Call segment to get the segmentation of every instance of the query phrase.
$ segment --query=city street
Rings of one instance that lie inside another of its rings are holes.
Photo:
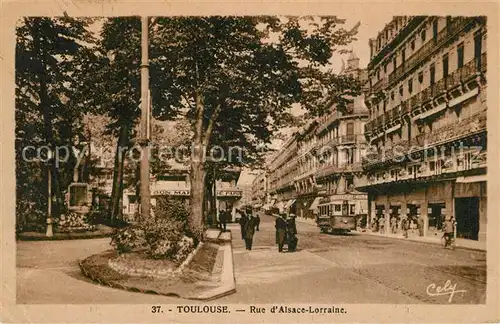
[[[235,269],[237,282],[237,293],[219,300],[219,302],[235,303],[252,301],[256,303],[288,302],[295,303],[449,303],[450,294],[438,296],[428,296],[427,288],[432,295],[449,280],[451,286],[456,284],[455,293],[451,299],[451,303],[485,303],[486,285],[486,253],[466,250],[444,250],[442,246],[359,234],[339,235],[321,234],[318,228],[310,224],[297,223],[299,243],[297,253],[278,253],[275,243],[274,218],[267,216],[262,216],[260,231],[254,236],[254,246],[252,251],[245,251],[238,224],[232,224]]]
[[[359,234],[339,235],[321,234],[315,226],[297,222],[299,244],[297,253],[278,253],[275,243],[274,217],[262,216],[260,231],[256,232],[253,251],[245,251],[238,224],[228,225],[233,234],[233,247],[237,292],[210,303],[269,303],[278,302],[289,303],[449,303],[450,293],[431,297],[450,281],[445,290],[449,293],[456,284],[450,303],[484,303],[486,288],[486,253],[466,250],[444,250],[442,246]],[[36,303],[47,304],[63,303],[72,304],[101,303],[182,303],[180,299],[124,291],[96,285],[81,275],[76,261],[109,248],[109,238],[85,240],[30,242],[17,242],[17,302],[28,304]]]

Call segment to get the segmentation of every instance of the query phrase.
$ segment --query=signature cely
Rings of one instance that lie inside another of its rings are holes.
[[[451,303],[453,298],[454,294],[459,293],[464,293],[467,291],[465,290],[456,290],[456,284],[452,284],[450,280],[447,280],[444,285],[445,286],[439,286],[433,283],[427,286],[427,287],[426,291],[429,296],[438,296],[449,295],[449,297],[448,302]]]

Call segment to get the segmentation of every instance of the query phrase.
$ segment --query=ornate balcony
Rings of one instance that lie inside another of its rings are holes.
[[[372,87],[371,91],[372,93],[377,92],[386,88],[388,84],[388,77],[386,76],[378,80]]]
[[[406,107],[405,112],[405,113],[409,113],[408,112],[416,107],[420,106],[421,102],[422,104],[421,94],[420,92],[411,97],[409,101],[411,103]]]
[[[456,17],[451,20],[450,24],[439,33],[435,42],[431,40],[426,42],[418,51],[411,56],[402,64],[393,71],[389,76],[389,85],[397,81],[409,71],[419,63],[435,51],[439,49],[444,42],[453,37],[470,23],[472,22],[474,18],[462,17]]]

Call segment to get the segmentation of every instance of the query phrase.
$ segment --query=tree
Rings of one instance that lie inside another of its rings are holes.
[[[191,179],[191,216],[190,225],[194,233],[201,239],[203,231],[203,201],[206,172],[204,151],[211,146],[214,134],[236,133],[233,139],[239,139],[239,144],[249,148],[268,143],[272,133],[291,120],[289,110],[293,104],[299,103],[315,115],[323,114],[334,103],[341,109],[345,105],[348,95],[357,95],[356,82],[351,78],[337,75],[325,68],[339,46],[348,44],[357,32],[357,26],[350,30],[339,27],[345,22],[335,17],[321,17],[319,22],[310,17],[299,18],[295,17],[212,17],[157,17],[155,21],[151,50],[152,55],[151,76],[158,79],[160,74],[166,91],[153,89],[153,100],[159,103],[155,113],[161,118],[168,118],[176,113],[184,113],[192,121],[193,143],[190,167]]]
[[[79,94],[82,85],[89,74],[89,62],[93,60],[92,46],[95,41],[87,28],[92,20],[81,18],[71,18],[66,15],[62,17],[24,17],[18,23],[16,30],[16,175],[17,213],[32,213],[33,209],[26,209],[22,205],[27,205],[45,214],[48,190],[47,185],[46,172],[42,172],[40,164],[28,161],[23,158],[23,150],[31,146],[38,148],[48,146],[52,151],[58,146],[69,148],[75,135],[82,135],[80,119],[86,108]],[[54,213],[56,217],[63,207],[62,189],[71,182],[74,163],[74,158],[67,163],[56,163],[52,159],[47,166],[51,169],[53,190],[55,196]]]

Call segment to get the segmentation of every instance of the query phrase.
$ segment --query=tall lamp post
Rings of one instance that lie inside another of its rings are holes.
[[[48,178],[47,180],[48,190],[47,213],[46,224],[47,222],[46,235],[48,237],[53,237],[53,229],[52,208],[52,173],[51,166],[52,168],[51,162],[52,164],[53,155],[51,149],[50,151],[49,149],[46,163],[47,169],[47,174]]]
[[[140,178],[140,203],[141,209],[140,214],[141,220],[143,220],[150,216],[150,205],[151,201],[150,197],[150,179],[149,156],[149,116],[150,112],[149,105],[149,70],[148,47],[148,29],[149,19],[147,16],[141,18],[142,31],[141,32],[141,47],[142,51],[141,74],[141,120],[140,124],[141,128],[141,134],[140,143],[141,149]]]

